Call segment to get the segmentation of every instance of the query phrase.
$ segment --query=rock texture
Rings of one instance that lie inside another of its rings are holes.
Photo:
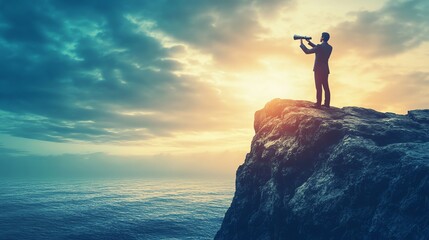
[[[237,170],[235,195],[215,239],[386,239],[429,239],[429,110],[414,110],[405,115],[378,112],[370,109],[354,107],[323,109],[314,109],[311,102],[275,99],[255,113],[255,135],[244,163]]]

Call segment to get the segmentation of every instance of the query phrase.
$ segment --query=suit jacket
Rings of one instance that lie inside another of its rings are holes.
[[[317,44],[317,45],[309,41],[309,45],[313,48],[309,49],[303,44],[300,45],[301,49],[307,54],[310,54],[315,53],[315,61],[313,71],[320,73],[325,73],[329,74],[330,72],[328,62],[330,56],[333,48],[326,42],[322,42],[322,44]]]

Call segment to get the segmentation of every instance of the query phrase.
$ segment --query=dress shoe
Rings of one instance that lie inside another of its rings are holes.
[[[319,109],[321,108],[321,105],[316,103],[317,104],[315,104],[311,107]]]

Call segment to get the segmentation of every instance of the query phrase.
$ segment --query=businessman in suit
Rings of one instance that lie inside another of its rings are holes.
[[[315,44],[308,40],[307,39],[307,43],[313,48],[309,49],[303,44],[302,38],[300,46],[304,53],[309,54],[315,53],[315,61],[313,70],[314,72],[315,84],[317,93],[316,96],[317,101],[315,105],[316,108],[320,108],[322,100],[322,86],[325,93],[325,99],[324,106],[328,108],[330,107],[330,91],[328,83],[328,77],[330,73],[328,62],[330,56],[332,51],[332,46],[328,44],[330,37],[329,33],[323,32],[320,40],[321,44]]]

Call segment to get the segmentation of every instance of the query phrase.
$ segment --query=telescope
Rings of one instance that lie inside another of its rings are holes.
[[[313,37],[306,36],[296,35],[296,33],[293,37],[294,40],[301,40],[299,39],[311,40],[312,38]]]

